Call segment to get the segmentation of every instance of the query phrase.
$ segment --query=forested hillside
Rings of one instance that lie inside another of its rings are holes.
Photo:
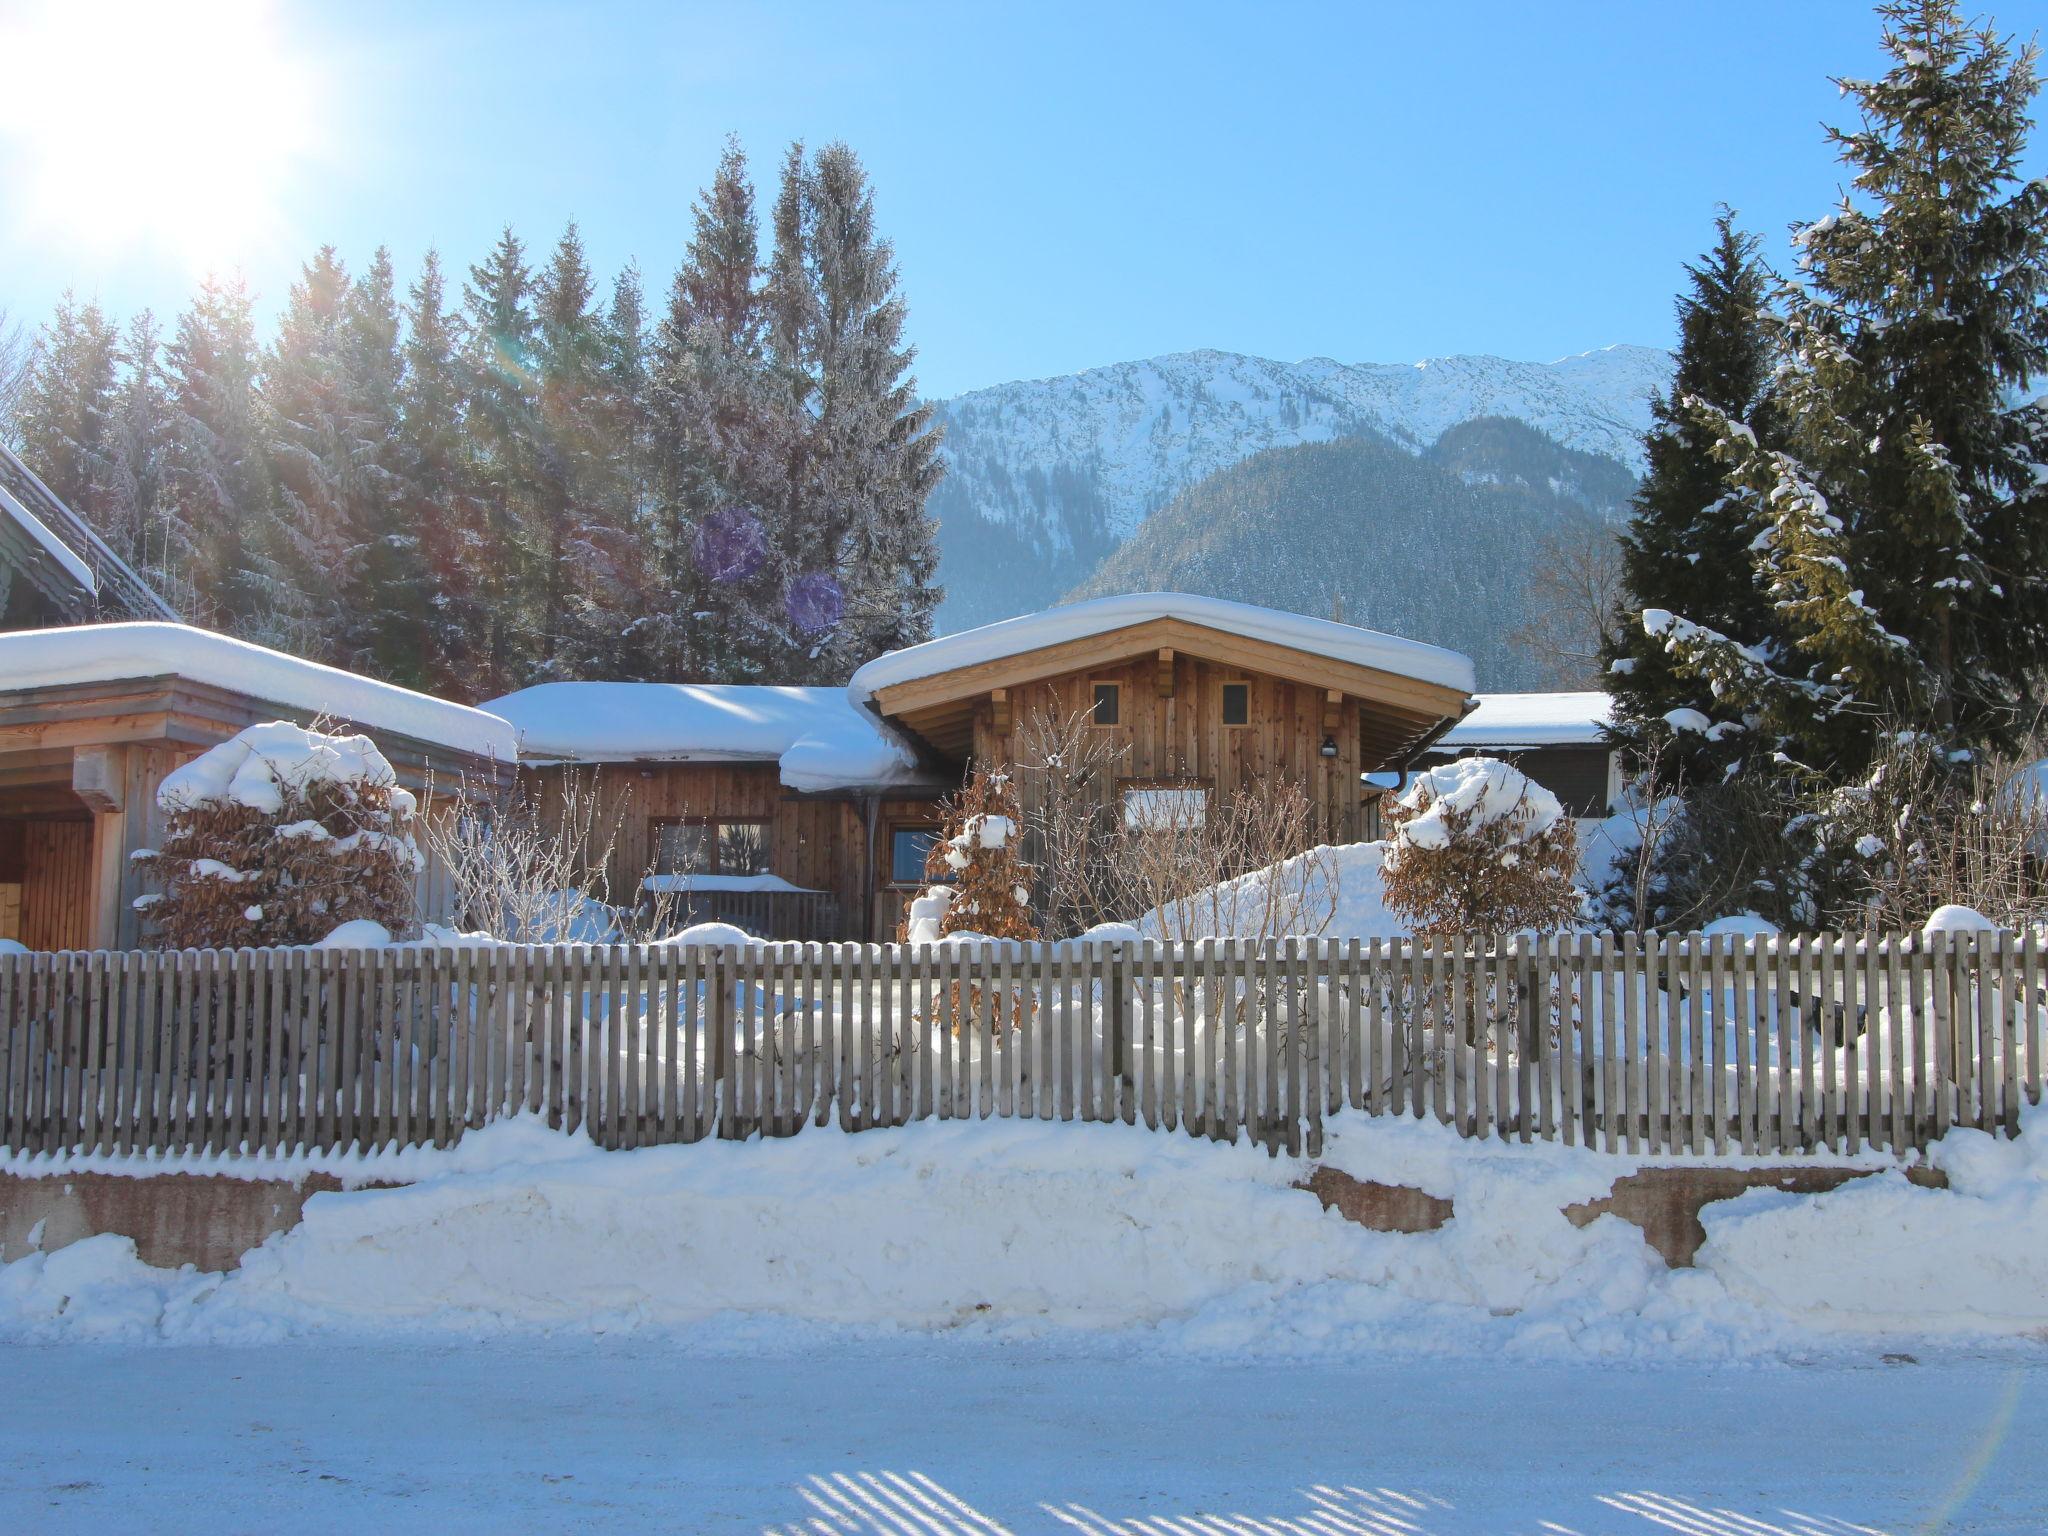
[[[1322,616],[1340,602],[1346,620],[1462,650],[1474,658],[1483,689],[1533,688],[1546,682],[1533,656],[1509,637],[1535,614],[1531,569],[1561,526],[1616,516],[1634,478],[1611,461],[1561,448],[1523,423],[1484,418],[1451,430],[1421,456],[1371,434],[1268,450],[1211,477],[1158,511],[1072,595],[1179,589]]]

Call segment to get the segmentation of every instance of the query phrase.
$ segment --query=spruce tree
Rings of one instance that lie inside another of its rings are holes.
[[[445,281],[438,254],[430,250],[408,295],[400,397],[399,456],[402,521],[416,538],[427,593],[419,644],[422,683],[431,691],[475,698],[487,635],[482,596],[486,583],[484,530],[463,414],[466,385],[460,318],[446,309]]]
[[[115,403],[105,532],[116,551],[162,594],[180,584],[164,567],[165,544],[159,524],[169,405],[163,372],[163,344],[154,314],[145,309],[131,321],[122,348],[123,375]]]
[[[476,490],[480,504],[477,596],[482,624],[471,685],[481,697],[526,683],[538,648],[533,594],[538,555],[531,542],[533,490],[539,470],[537,377],[531,277],[518,236],[507,226],[485,261],[471,268],[466,291],[465,421],[470,435]]]
[[[855,154],[841,142],[820,150],[810,181],[811,259],[818,297],[814,338],[818,384],[817,458],[825,527],[834,537],[839,558],[798,575],[787,596],[788,614],[798,633],[826,637],[824,677],[835,682],[877,654],[928,640],[940,591],[934,581],[937,565],[936,525],[924,509],[944,470],[937,454],[941,436],[908,371],[916,351],[902,340],[906,316],[891,244],[877,234],[871,186]]]
[[[786,627],[780,622],[788,468],[784,450],[793,407],[771,378],[762,343],[765,323],[754,196],[742,148],[729,139],[712,183],[693,206],[693,232],[654,341],[651,418],[655,459],[655,577],[659,585],[649,649],[654,676],[675,679],[790,681],[775,671],[788,646]]]
[[[385,679],[416,687],[426,683],[427,632],[434,593],[413,514],[417,499],[409,484],[401,417],[404,367],[395,274],[388,249],[379,248],[362,277],[352,286],[345,308],[342,343],[353,435],[354,511],[363,545],[359,588],[348,595],[342,633],[353,664]]]
[[[249,297],[241,279],[209,277],[180,321],[164,356],[169,401],[161,493],[164,568],[184,574],[183,589],[170,600],[194,622],[246,633],[259,610],[259,576],[251,549],[251,530],[266,514],[268,491],[256,422],[255,381],[259,364]]]
[[[1835,212],[1797,234],[1803,281],[1786,291],[1777,332],[1782,363],[1773,392],[1780,444],[1705,399],[1684,402],[1725,460],[1729,490],[1749,516],[1754,582],[1783,638],[1734,633],[1655,609],[1644,622],[1680,668],[1713,687],[1717,714],[1733,718],[1783,760],[1840,783],[1868,764],[1881,722],[1901,722],[1969,741],[2008,734],[2025,710],[2027,674],[2048,646],[2048,495],[2039,477],[2040,412],[2009,407],[2048,362],[2048,183],[2020,181],[2037,52],[1965,24],[1949,0],[1902,0],[1879,8],[1892,66],[1880,80],[1838,82],[1860,107],[1860,127],[1831,134],[1853,174],[1854,191]]]
[[[39,337],[17,412],[23,458],[53,492],[99,532],[121,534],[108,528],[107,501],[113,469],[119,340],[117,329],[95,301],[80,302],[67,290]]]
[[[609,542],[602,518],[601,488],[608,471],[602,326],[595,305],[595,283],[576,225],[570,224],[535,286],[535,360],[538,410],[531,541],[540,554],[536,620],[539,639],[536,678],[574,676],[578,655],[589,651],[593,599],[607,578],[602,552]]]
[[[1656,750],[1662,771],[1690,785],[1717,784],[1745,750],[1739,733],[1724,732],[1714,741],[1697,731],[1673,731],[1665,716],[1678,711],[1710,713],[1715,703],[1702,681],[1675,669],[1661,642],[1647,634],[1638,620],[1643,609],[1677,611],[1723,632],[1758,636],[1769,631],[1770,613],[1753,580],[1749,544],[1754,535],[1743,508],[1729,493],[1714,439],[1682,401],[1710,401],[1730,417],[1769,433],[1763,410],[1774,361],[1766,320],[1766,280],[1753,237],[1736,230],[1733,213],[1723,210],[1716,220],[1715,244],[1697,263],[1687,264],[1688,291],[1677,300],[1678,343],[1672,389],[1651,399],[1652,426],[1645,440],[1648,470],[1631,503],[1630,520],[1620,539],[1625,615],[1610,628],[1603,654],[1606,687],[1615,700],[1615,739],[1637,763]]]

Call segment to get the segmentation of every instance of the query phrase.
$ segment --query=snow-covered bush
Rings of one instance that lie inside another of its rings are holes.
[[[417,845],[415,797],[397,785],[391,765],[366,736],[329,735],[282,721],[250,727],[167,776],[156,794],[169,825],[161,849],[136,851],[136,864],[161,887],[135,901],[154,937],[168,948],[307,944],[321,939],[342,923],[364,918],[400,934],[414,927],[414,881],[423,861]]]
[[[1497,934],[1525,929],[1550,930],[1570,922],[1579,911],[1580,897],[1574,883],[1577,854],[1575,830],[1555,796],[1504,761],[1475,756],[1422,772],[1387,811],[1391,829],[1383,870],[1385,904],[1411,920],[1418,935]]]
[[[1902,730],[1882,734],[1872,767],[1862,783],[1821,792],[1787,832],[1811,850],[1820,894],[1819,918],[1831,928],[1901,931],[1917,926],[1939,907],[1967,907],[2015,930],[2048,917],[2048,884],[2041,864],[2048,847],[2048,797],[2043,797],[2039,742],[2016,758],[1954,746],[1924,731]]]
[[[934,843],[927,857],[925,876],[934,883],[926,895],[908,907],[899,926],[899,941],[926,942],[957,932],[971,932],[993,938],[1027,940],[1040,937],[1030,904],[1031,869],[1022,862],[1019,849],[1022,820],[1010,778],[977,764],[965,785],[946,803],[942,837]]]

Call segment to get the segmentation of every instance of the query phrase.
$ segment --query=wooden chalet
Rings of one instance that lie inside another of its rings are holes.
[[[1472,711],[1446,733],[1424,758],[1423,766],[1460,757],[1482,755],[1509,761],[1536,783],[1554,792],[1569,815],[1581,818],[1604,818],[1621,795],[1622,773],[1619,753],[1608,740],[1612,698],[1603,692],[1578,692],[1477,694]]]
[[[1201,597],[1142,593],[1070,605],[889,653],[859,670],[847,690],[643,684],[549,683],[485,703],[519,731],[522,771],[541,779],[590,771],[623,825],[608,868],[614,900],[644,883],[688,894],[687,917],[726,919],[782,938],[893,938],[904,901],[921,885],[925,853],[939,827],[940,801],[977,761],[1017,769],[1032,749],[1034,715],[1062,722],[1080,717],[1118,751],[1119,773],[1099,786],[1106,805],[1141,795],[1228,796],[1260,779],[1287,778],[1308,787],[1325,840],[1354,841],[1376,830],[1373,802],[1380,791],[1363,776],[1405,770],[1467,712],[1472,665],[1460,654],[1351,626]]]
[[[509,776],[515,751],[509,726],[487,714],[187,626],[163,623],[126,623],[0,633],[0,936],[38,949],[129,948],[143,939],[132,901],[143,892],[129,856],[156,844],[165,829],[155,790],[173,769],[252,724],[278,719],[308,725],[322,717],[372,735],[405,786],[421,794],[431,779],[445,787],[465,775]],[[424,916],[452,916],[445,872],[430,861],[420,888]]]

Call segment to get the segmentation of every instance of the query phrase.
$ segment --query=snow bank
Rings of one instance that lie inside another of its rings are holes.
[[[779,763],[781,782],[791,789],[817,791],[911,783],[921,778],[914,748],[883,721],[836,688],[637,683],[559,682],[538,685],[489,701],[485,707],[511,722],[527,759],[587,763],[643,761],[770,761]]]
[[[1583,692],[1476,694],[1474,709],[1441,738],[1440,748],[1457,751],[1472,749],[1518,749],[1558,745],[1600,745],[1612,717],[1612,698],[1602,691]]]
[[[1338,660],[1423,680],[1470,693],[1474,685],[1473,662],[1460,653],[1372,630],[1215,598],[1173,593],[1137,593],[1099,598],[1065,605],[946,636],[880,656],[854,672],[849,691],[862,702],[893,685],[1159,619],[1172,618]]]
[[[512,727],[494,715],[186,625],[163,623],[118,623],[0,634],[0,675],[11,689],[175,676],[221,688],[311,716],[324,713],[359,726],[396,732],[417,740],[509,764],[515,759],[516,746]]]
[[[812,1128],[789,1140],[606,1152],[518,1119],[470,1134],[456,1148],[354,1160],[354,1175],[417,1178],[410,1187],[313,1195],[300,1227],[272,1238],[227,1276],[146,1268],[127,1239],[102,1236],[0,1268],[0,1338],[235,1342],[366,1331],[479,1337],[517,1331],[692,1330],[762,1321],[902,1330],[984,1330],[996,1337],[1107,1329],[1164,1349],[1236,1356],[1466,1352],[1517,1356],[1756,1358],[1901,1339],[2024,1336],[2048,1325],[2048,1123],[2036,1112],[2033,1135],[2013,1143],[1957,1131],[1937,1153],[1955,1188],[1930,1192],[1887,1172],[1817,1197],[1761,1191],[1708,1207],[1699,1270],[1668,1272],[1634,1227],[1608,1216],[1578,1229],[1561,1214],[1645,1163],[1577,1148],[1465,1141],[1431,1122],[1343,1116],[1331,1123],[1325,1162],[1357,1177],[1417,1187],[1455,1202],[1456,1218],[1434,1234],[1378,1234],[1349,1223],[1291,1186],[1310,1171],[1303,1161],[1131,1127],[990,1120],[855,1134]]]
[[[1278,932],[1333,939],[1406,937],[1405,923],[1384,905],[1382,877],[1386,843],[1325,845],[1275,865],[1196,892],[1177,905],[1174,931],[1162,934],[1157,913],[1144,915],[1137,928],[1146,938],[1175,938],[1202,938],[1257,937],[1264,929],[1268,911],[1278,917]],[[1308,932],[1327,915],[1328,923],[1315,934]]]

